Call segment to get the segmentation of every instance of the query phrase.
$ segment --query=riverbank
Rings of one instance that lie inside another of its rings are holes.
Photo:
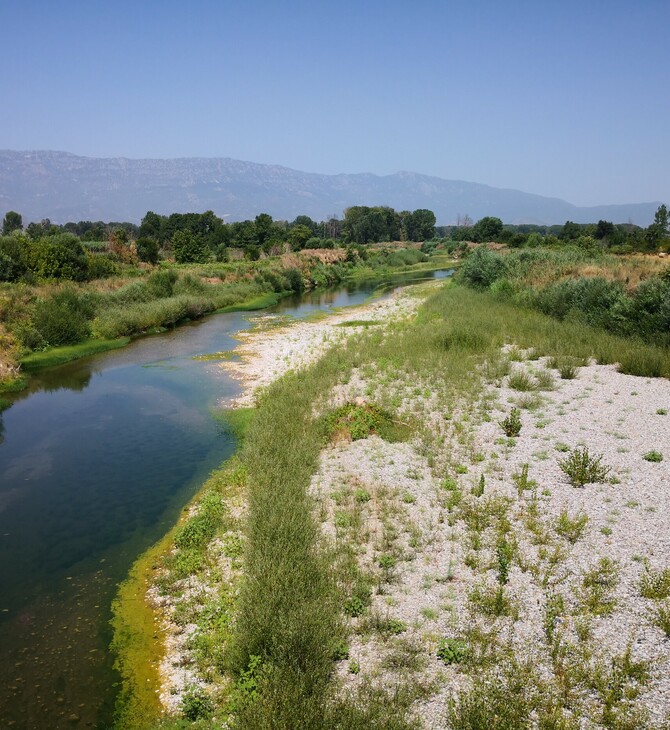
[[[388,265],[384,250],[370,253],[370,261],[344,261],[344,251],[306,251],[256,262],[163,267],[138,272],[134,277],[92,281],[85,284],[63,283],[29,287],[5,284],[0,292],[0,392],[16,391],[26,386],[27,380],[19,370],[29,373],[123,346],[133,338],[166,330],[213,313],[256,310],[274,306],[282,297],[347,280],[354,281],[371,278],[383,279],[394,273],[431,272],[444,266],[445,256],[440,254],[409,267],[400,259],[396,266]]]
[[[231,609],[238,621],[223,639],[233,657],[230,684],[220,695],[202,683],[203,715],[216,728],[233,712],[241,723],[266,719],[285,705],[263,699],[268,691],[307,693],[293,696],[296,716],[308,701],[314,728],[337,712],[349,718],[342,727],[369,727],[394,718],[395,726],[469,728],[478,716],[500,720],[500,728],[523,726],[533,717],[554,727],[656,728],[669,716],[667,621],[670,571],[665,561],[670,510],[668,461],[670,388],[667,380],[634,377],[588,359],[593,352],[624,352],[628,343],[580,324],[565,324],[460,287],[446,287],[421,307],[417,298],[376,303],[362,312],[347,312],[342,319],[271,327],[271,318],[243,339],[240,362],[223,364],[246,384],[242,404],[259,400],[263,423],[256,423],[243,457],[254,472],[251,484],[252,511],[243,549],[242,601]],[[338,587],[313,587],[323,599],[321,619],[347,638],[330,657],[311,656],[320,696],[307,686],[282,688],[247,662],[253,654],[267,667],[281,666],[281,647],[258,640],[246,617],[271,632],[287,632],[257,613],[266,600],[286,602],[283,617],[298,611],[309,624],[310,598],[299,602],[279,585],[263,587],[270,575],[247,551],[276,553],[278,536],[269,533],[275,502],[279,514],[290,514],[276,493],[296,481],[279,455],[306,448],[300,472],[310,471],[309,501],[296,501],[293,510],[308,510],[318,525],[319,567],[337,577]],[[368,424],[377,405],[413,432],[409,442],[393,443],[341,420],[324,450],[319,417],[345,408]],[[582,457],[604,470],[582,486],[571,486],[569,472]],[[273,489],[266,484],[264,455],[272,451]],[[338,681],[317,680],[335,659]],[[520,431],[512,436],[507,425],[516,410]],[[328,596],[333,589],[340,597],[333,610]],[[253,687],[253,696],[238,696],[242,686]],[[394,308],[402,322],[386,321]],[[322,345],[332,347],[321,360]]]

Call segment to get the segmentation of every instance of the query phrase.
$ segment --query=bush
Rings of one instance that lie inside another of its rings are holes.
[[[499,423],[507,437],[518,437],[520,433],[522,424],[521,425],[520,412],[518,408],[512,408],[511,412],[504,420]]]
[[[504,258],[500,255],[491,251],[484,247],[478,247],[472,253],[464,262],[461,266],[458,273],[458,277],[470,285],[479,288],[486,288],[490,287],[492,283],[506,274],[506,264]]]
[[[460,640],[452,638],[446,638],[439,641],[436,656],[447,665],[461,663],[468,657],[468,648],[466,643]]]
[[[77,237],[71,234],[65,233],[26,243],[25,258],[28,269],[41,278],[57,278],[81,281],[87,278],[88,272],[88,262],[85,251]]]
[[[56,346],[74,344],[90,336],[91,330],[90,319],[93,315],[93,307],[91,302],[72,290],[65,289],[58,292],[46,299],[38,301],[33,316],[34,327],[47,345]]]
[[[590,455],[586,447],[579,447],[572,450],[568,456],[564,459],[559,461],[559,465],[562,471],[568,476],[570,483],[574,486],[583,486],[589,483],[603,483],[606,479],[612,468],[601,464],[602,458],[602,454],[596,457]]]
[[[141,261],[153,264],[156,264],[158,260],[159,246],[157,241],[148,237],[139,237],[136,242],[137,253],[138,257]]]

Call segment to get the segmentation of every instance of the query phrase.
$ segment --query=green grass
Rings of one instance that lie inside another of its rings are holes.
[[[130,337],[123,337],[116,339],[98,339],[90,340],[74,345],[52,348],[45,351],[32,353],[24,357],[21,361],[22,368],[27,372],[34,372],[44,368],[57,366],[74,360],[84,358],[96,354],[126,346],[130,341]]]

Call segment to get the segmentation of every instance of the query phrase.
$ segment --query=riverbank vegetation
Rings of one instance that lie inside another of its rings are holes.
[[[576,728],[584,725],[614,730],[657,727],[637,700],[651,681],[654,667],[634,655],[631,646],[609,656],[593,637],[615,609],[621,566],[606,556],[576,579],[573,597],[556,579],[586,531],[589,517],[565,510],[554,520],[541,517],[552,491],[539,491],[526,462],[510,479],[511,495],[491,490],[491,482],[504,481],[499,452],[511,459],[519,436],[532,427],[539,438],[548,424],[542,416],[546,394],[557,387],[556,378],[578,382],[580,369],[590,362],[617,364],[621,371],[649,376],[670,375],[670,351],[654,316],[664,316],[666,269],[654,262],[623,263],[618,259],[571,251],[525,251],[505,256],[480,248],[465,258],[460,285],[448,284],[429,297],[414,320],[356,329],[346,344],[326,353],[315,366],[277,381],[261,395],[234,469],[244,474],[244,519],[231,525],[226,509],[206,494],[182,530],[198,536],[196,556],[187,557],[176,538],[155,584],[177,598],[172,611],[185,611],[192,629],[180,661],[189,669],[189,681],[162,727],[309,728],[414,728],[448,681],[457,688],[438,719],[424,727]],[[529,655],[514,640],[514,626],[536,614],[509,587],[530,580],[540,610],[540,640]],[[235,530],[233,566],[214,570],[199,584],[203,563],[219,566],[229,530]],[[370,436],[384,437],[353,453],[351,466],[337,461],[344,445]],[[500,438],[484,447],[476,441],[476,428],[501,421]],[[497,414],[490,389],[506,383],[513,408]],[[556,442],[561,463],[579,453],[600,464],[599,455]],[[434,596],[442,603],[406,607],[412,596]],[[434,566],[429,558],[439,542],[451,557]],[[658,310],[648,307],[648,289],[661,293]],[[605,542],[613,530],[609,520],[596,535]],[[562,299],[546,291],[561,285],[567,290]],[[548,301],[568,302],[560,310],[540,305]],[[611,478],[612,485],[630,477],[621,470]],[[221,618],[220,586],[225,594],[225,618]],[[550,457],[536,447],[537,463]],[[411,436],[411,445],[388,443]],[[508,433],[502,425],[513,419],[516,427]],[[324,465],[330,458],[337,463],[329,473]],[[635,313],[628,323],[621,312]]]

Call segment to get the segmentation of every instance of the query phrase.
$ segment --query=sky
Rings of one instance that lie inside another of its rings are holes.
[[[404,170],[562,198],[578,205],[670,201],[670,2],[666,0],[337,0],[236,0],[133,0],[0,0],[0,99],[0,148],[16,150],[59,150],[87,156],[143,158],[226,157],[327,174],[369,172],[384,175]]]

